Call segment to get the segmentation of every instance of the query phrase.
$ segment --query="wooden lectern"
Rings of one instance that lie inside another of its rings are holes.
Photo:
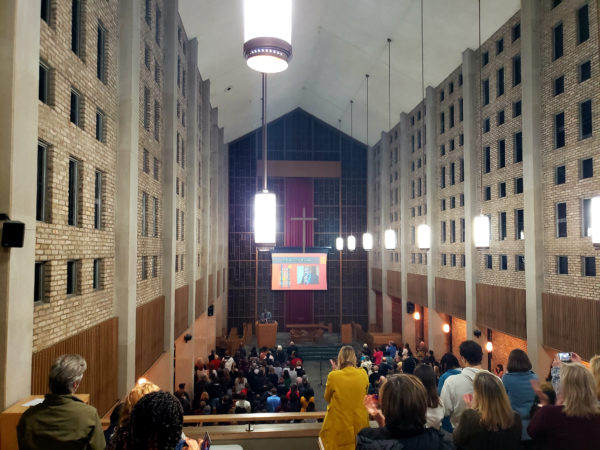
[[[259,349],[265,347],[270,348],[274,348],[276,345],[276,339],[277,335],[278,323],[275,321],[271,323],[261,323],[257,321],[256,326],[257,346]]]

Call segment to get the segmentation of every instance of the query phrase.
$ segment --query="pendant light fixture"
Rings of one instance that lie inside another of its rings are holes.
[[[336,240],[336,248],[338,251],[342,251],[344,247],[344,241],[342,237],[337,237]]]
[[[286,70],[292,55],[291,35],[292,15],[292,0],[244,0],[244,43],[243,50],[248,66],[256,71],[264,73],[276,73]]]
[[[484,215],[482,211],[483,199],[483,169],[484,159],[482,155],[480,163],[480,215],[475,217],[473,225],[474,243],[476,248],[489,248],[491,235],[490,224],[490,220],[488,216]],[[481,57],[481,0],[478,0],[478,41],[480,57]],[[481,84],[482,78],[482,65],[480,60],[479,64],[479,107],[481,113],[482,107],[482,88]],[[482,138],[482,127],[479,123],[479,150],[483,149]]]
[[[356,239],[353,235],[349,235],[347,239],[347,247],[349,251],[354,251],[356,248]]]
[[[422,224],[417,227],[417,244],[419,249],[424,250],[429,250],[431,245],[431,233],[429,225],[425,224]],[[420,5],[421,45],[421,89],[422,93],[423,103],[425,103],[424,73],[424,21],[423,0],[421,0]]]

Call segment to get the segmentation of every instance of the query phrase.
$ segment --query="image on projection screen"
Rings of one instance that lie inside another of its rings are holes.
[[[326,277],[327,257],[327,253],[272,253],[272,290],[327,290],[327,281]]]

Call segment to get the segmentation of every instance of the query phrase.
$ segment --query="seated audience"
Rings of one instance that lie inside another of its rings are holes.
[[[108,443],[115,431],[119,424],[120,416],[120,411],[123,405],[120,401],[112,410],[110,416],[110,423],[108,428],[104,431],[105,441]]]
[[[500,379],[496,376],[486,371],[480,371],[473,378],[473,394],[464,394],[466,407],[463,412],[453,435],[454,442],[458,449],[471,450],[485,449],[490,450],[503,450],[520,449],[521,433],[521,420],[518,414],[511,409],[510,402]]]
[[[595,380],[591,372],[580,363],[566,363],[561,366],[560,370],[561,374],[560,387],[558,397],[562,400],[562,404],[554,405],[547,405],[548,400],[539,388],[539,383],[532,383],[540,400],[544,406],[534,413],[528,427],[528,433],[538,447],[547,450],[569,449],[586,450],[597,449],[600,441],[600,408],[597,397]]]
[[[427,402],[426,427],[440,429],[441,423],[443,416],[443,405],[438,395],[436,387],[436,377],[433,369],[430,365],[424,364],[419,364],[415,369],[414,374],[423,384],[427,392]]]
[[[495,368],[495,374],[500,378],[502,378],[504,374],[504,368],[502,364],[497,364]]]
[[[84,403],[74,395],[80,384],[87,367],[85,359],[79,355],[73,354],[66,354],[58,357],[54,362],[49,373],[49,385],[50,393],[46,394],[43,403],[28,408],[21,417],[17,426],[17,435],[19,448],[27,450],[32,449],[104,449],[106,444],[103,431],[98,414],[95,408]]]
[[[360,431],[357,437],[356,444],[356,450],[394,450],[398,449],[407,450],[446,450],[453,449],[452,443],[446,440],[441,432],[433,428],[426,428],[427,392],[425,388],[418,378],[413,375],[399,374],[390,377],[382,386],[379,397],[379,402],[372,396],[366,396],[364,402],[366,408],[369,413],[379,424],[380,428],[365,428]]]

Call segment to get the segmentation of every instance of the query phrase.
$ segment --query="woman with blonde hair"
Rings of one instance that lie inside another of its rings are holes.
[[[590,369],[595,380],[596,386],[596,392],[598,400],[600,401],[600,355],[596,355],[590,359]]]
[[[561,365],[560,376],[560,387],[557,406],[544,404],[533,416],[528,427],[528,432],[538,447],[550,450],[570,448],[581,450],[588,450],[597,449],[600,441],[600,407],[597,396],[596,383],[592,374],[586,367],[579,363],[567,363]],[[541,401],[545,403],[547,399],[536,390]]]
[[[496,450],[520,449],[522,423],[519,415],[511,409],[510,403],[502,382],[498,377],[487,371],[480,371],[475,376],[473,382],[473,394],[465,394],[464,399],[467,407],[462,414],[459,424],[453,434],[454,442],[458,449],[473,450],[477,449]]]
[[[364,369],[356,367],[357,360],[353,347],[349,346],[343,346],[338,353],[337,363],[330,359],[332,370],[328,375],[324,397],[328,404],[327,411],[319,436],[326,450],[335,449],[355,449],[356,435],[363,428],[368,427],[368,415],[363,403],[363,399],[368,390],[369,380]]]

